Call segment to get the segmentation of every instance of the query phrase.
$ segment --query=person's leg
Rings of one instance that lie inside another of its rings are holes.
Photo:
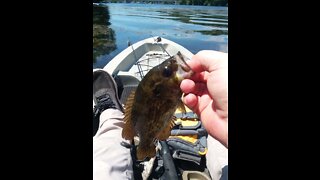
[[[207,139],[208,143],[208,151],[206,156],[207,162],[207,167],[213,180],[227,180],[228,178],[228,149],[224,146],[218,141],[213,138],[209,135]]]
[[[121,179],[133,179],[132,161],[130,151],[130,149],[125,147],[120,144],[123,141],[130,143],[129,141],[126,141],[122,138],[121,133],[123,125],[123,113],[116,109],[108,109],[103,111],[100,117],[100,123],[99,128],[96,134],[93,139],[93,154],[94,152],[93,161],[93,166],[94,174],[93,178],[96,180]]]
[[[93,138],[93,179],[97,180],[118,179],[133,179],[132,160],[130,152],[130,149],[125,147],[120,144],[123,141],[130,143],[130,142],[123,139],[121,135],[123,124],[124,126],[123,117],[123,108],[118,98],[117,87],[112,77],[106,72],[102,70],[93,71],[93,95],[96,112],[101,112],[99,126],[97,132]]]

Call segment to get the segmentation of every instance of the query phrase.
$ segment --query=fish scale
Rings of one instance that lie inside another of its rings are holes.
[[[179,51],[176,55],[169,58],[157,66],[156,66],[149,71],[140,82],[136,90],[129,97],[125,106],[125,110],[124,127],[122,133],[123,139],[132,140],[136,134],[140,139],[137,149],[137,160],[143,160],[148,157],[153,158],[156,152],[154,143],[154,139],[164,140],[168,138],[174,121],[174,113],[177,107],[185,108],[181,100],[182,92],[180,89],[180,84],[183,79],[191,77],[193,73],[190,67],[188,66],[180,52]]]

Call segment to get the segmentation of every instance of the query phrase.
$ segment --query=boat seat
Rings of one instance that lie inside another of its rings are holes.
[[[131,75],[127,74],[119,74],[114,77],[118,85],[118,89],[119,93],[118,94],[120,98],[121,103],[124,105],[128,97],[131,93],[131,92],[137,88],[140,81],[135,77]]]

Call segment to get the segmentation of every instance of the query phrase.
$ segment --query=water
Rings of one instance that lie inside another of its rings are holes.
[[[160,36],[175,42],[185,47],[194,54],[201,50],[210,49],[224,52],[228,52],[228,7],[189,6],[185,5],[137,4],[130,4],[108,3],[100,7],[94,7],[93,23],[93,34],[94,40],[93,49],[94,53],[93,68],[103,68],[110,60],[127,47],[127,41],[133,43],[152,36]]]

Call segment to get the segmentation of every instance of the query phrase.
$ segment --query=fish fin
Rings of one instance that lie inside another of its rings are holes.
[[[156,150],[153,144],[152,146],[146,147],[148,148],[143,148],[139,146],[137,148],[137,159],[139,160],[143,160],[147,157],[150,157],[151,158],[155,156],[156,154]]]
[[[135,133],[134,125],[133,125],[131,113],[132,111],[132,105],[134,100],[135,94],[135,90],[134,92],[133,90],[127,99],[125,106],[124,119],[124,126],[122,132],[122,137],[127,140],[133,140]]]
[[[173,116],[171,121],[170,124],[170,131],[176,124],[175,123],[177,119],[177,117],[175,116]]]
[[[180,99],[178,102],[178,108],[182,113],[186,114],[186,108],[182,100]]]
[[[157,137],[156,138],[160,140],[166,140],[171,134],[171,129],[174,127],[176,118],[174,115],[171,120],[166,127],[159,132]]]

